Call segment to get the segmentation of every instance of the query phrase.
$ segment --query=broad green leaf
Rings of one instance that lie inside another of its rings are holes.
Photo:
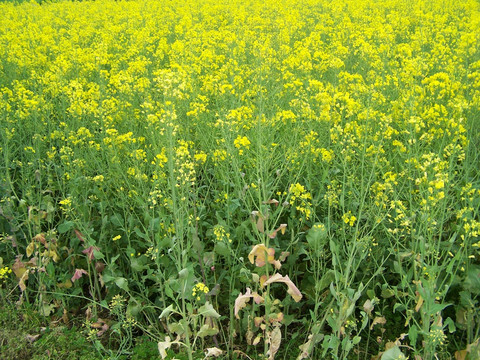
[[[57,229],[58,233],[62,234],[65,233],[70,230],[74,227],[74,222],[72,221],[65,221],[57,227]]]
[[[204,324],[200,329],[196,336],[203,338],[207,336],[212,336],[217,334],[219,329],[210,327],[208,324]]]
[[[325,289],[330,286],[330,285],[335,279],[335,274],[334,270],[329,269],[326,273],[324,273],[319,282],[317,282],[316,286],[316,290],[319,292],[323,291]]]
[[[466,278],[464,287],[470,291],[468,292],[470,292],[476,295],[480,295],[480,268],[479,266],[471,265],[467,272],[467,276]]]
[[[173,290],[171,288],[168,284],[169,283],[164,283],[164,290],[166,295],[172,299],[175,299],[173,292]]]
[[[307,242],[311,249],[317,252],[322,250],[326,244],[328,239],[328,233],[324,224],[316,223],[308,232],[306,236]]]
[[[141,313],[142,309],[142,305],[138,302],[134,300],[133,300],[129,302],[129,303],[126,310],[126,314],[132,316],[132,317],[136,317]]]
[[[147,268],[147,267],[145,264],[147,263],[147,259],[145,256],[141,256],[139,257],[134,257],[130,259],[131,263],[131,269],[137,272],[140,272]]]
[[[129,291],[128,284],[128,280],[123,277],[118,277],[116,278],[115,279],[115,284],[120,288],[125,291]]]
[[[212,317],[216,319],[217,319],[221,316],[218,313],[208,301],[204,304],[204,305],[200,307],[198,311],[200,315]]]
[[[228,256],[230,256],[230,250],[229,248],[224,242],[220,241],[215,244],[215,248],[214,249],[217,254],[227,257]]]
[[[454,333],[456,330],[456,328],[453,320],[449,317],[444,321],[444,325],[447,326],[448,326],[448,330],[450,333]]]
[[[137,227],[135,227],[134,230],[135,234],[139,237],[145,240],[148,240],[148,235],[144,233]]]
[[[400,360],[407,359],[398,346],[395,346],[384,352],[381,358],[381,360]]]
[[[123,227],[123,219],[121,215],[117,213],[116,213],[110,217],[110,221],[114,226],[119,228]]]
[[[408,332],[408,336],[410,340],[410,346],[415,347],[416,345],[417,340],[418,336],[418,328],[415,326],[417,325],[411,325],[411,326]]]

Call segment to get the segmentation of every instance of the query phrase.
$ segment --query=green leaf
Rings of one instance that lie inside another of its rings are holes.
[[[382,298],[386,299],[394,296],[395,294],[395,292],[393,290],[385,288],[386,289],[382,289],[381,296]]]
[[[139,237],[145,240],[148,240],[148,235],[144,233],[137,227],[135,227],[134,230],[135,234]]]
[[[313,251],[317,252],[322,251],[327,242],[328,238],[328,233],[325,226],[321,223],[317,223],[307,232],[306,239],[308,244]]]
[[[449,317],[444,321],[444,326],[448,326],[448,330],[450,333],[454,333],[456,331],[456,327],[453,320]]]
[[[62,234],[65,233],[70,230],[73,229],[74,225],[75,225],[73,221],[65,221],[57,227],[57,229],[58,233]]]
[[[470,290],[468,291],[476,295],[480,295],[480,268],[479,266],[471,265],[468,270],[465,282],[464,288]]]
[[[200,329],[196,336],[203,338],[207,336],[212,336],[217,334],[219,329],[210,327],[208,324],[204,324]]]
[[[228,256],[230,256],[230,250],[229,248],[224,242],[220,241],[215,244],[215,248],[214,249],[217,254],[227,257]]]
[[[147,267],[145,264],[147,263],[147,259],[145,256],[141,256],[139,257],[135,257],[130,259],[131,263],[131,268],[136,272],[140,272],[146,269]]]
[[[132,302],[131,300],[127,306],[126,313],[126,314],[131,316],[133,317],[137,317],[141,312],[142,311],[142,307],[140,303],[134,300]]]
[[[172,323],[168,325],[168,328],[170,332],[175,333],[180,336],[186,333],[184,324],[182,324],[179,322],[176,323]],[[187,328],[188,330],[188,327]]]
[[[335,272],[331,269],[324,273],[319,282],[317,282],[316,286],[316,290],[319,292],[323,291],[325,288],[329,287],[331,283],[335,280]]]
[[[398,360],[407,359],[398,346],[395,346],[384,352],[381,358],[381,360]]]
[[[220,314],[216,311],[210,303],[210,302],[207,301],[204,305],[200,307],[198,311],[200,315],[211,317],[215,318],[216,319],[220,318]]]
[[[49,314],[52,314],[55,308],[55,306],[54,304],[50,304],[44,303],[40,306],[39,310],[41,315],[47,317],[51,315]]]
[[[393,308],[393,313],[394,313],[398,311],[402,311],[406,309],[405,305],[401,303],[395,303],[395,304]]]
[[[430,312],[429,310],[430,315],[434,315],[441,311],[452,304],[445,304],[441,303],[443,304],[433,304],[430,309]]]
[[[116,227],[122,228],[123,226],[123,219],[121,215],[117,213],[116,213],[110,217],[110,222]]]
[[[173,303],[163,310],[159,317],[161,319],[167,317],[170,313],[175,312],[173,305]]]
[[[94,249],[93,253],[94,257],[96,260],[103,259],[105,258],[104,254],[101,251]]]
[[[105,284],[107,284],[115,280],[115,277],[107,273],[103,273],[105,274],[102,274],[102,279]]]
[[[115,279],[115,284],[120,288],[125,291],[129,291],[128,284],[128,280],[123,277],[118,277],[116,278]]]
[[[164,286],[165,294],[172,299],[176,300],[175,299],[174,294],[173,295],[173,290],[171,288],[168,283],[164,283]]]
[[[410,340],[410,346],[415,347],[417,341],[418,335],[418,330],[416,326],[417,325],[412,325],[409,330],[408,332],[408,336]]]

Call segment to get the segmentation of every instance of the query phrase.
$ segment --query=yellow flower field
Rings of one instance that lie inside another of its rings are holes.
[[[210,1],[100,0],[96,1],[0,3],[0,241],[0,298],[34,306],[41,315],[55,320],[81,307],[86,337],[104,358],[126,358],[137,336],[145,335],[158,344],[157,357],[164,358],[339,359],[464,359],[480,357],[480,283],[480,3],[475,0],[358,0]],[[109,350],[104,347],[107,336],[114,339]],[[108,306],[120,298],[119,306]]]

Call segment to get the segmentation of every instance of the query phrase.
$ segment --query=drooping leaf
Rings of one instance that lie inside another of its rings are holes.
[[[84,236],[79,230],[75,229],[74,230],[75,234],[78,239],[83,243],[85,242],[84,237]]]
[[[381,360],[402,360],[407,359],[398,346],[393,346],[393,347],[384,352],[381,358]]]
[[[222,355],[223,353],[223,351],[222,350],[215,347],[211,347],[213,348],[207,348],[205,351],[205,356],[206,358],[211,357],[217,357]]]
[[[279,327],[277,326],[268,334],[269,340],[268,339],[269,345],[269,349],[267,353],[268,357],[269,360],[274,360],[275,355],[278,351],[280,347],[281,339],[281,332]]]
[[[166,340],[162,342],[158,342],[158,350],[160,355],[164,360],[167,356],[167,354],[166,350],[168,350],[171,346],[173,344],[171,341],[169,336],[166,336],[165,339]]]
[[[254,298],[254,301],[258,304],[264,301],[263,297],[262,297],[256,293],[257,292],[252,293],[250,288],[247,287],[246,290],[245,294],[240,293],[236,299],[234,309],[234,313],[237,319],[239,319],[240,318],[238,314],[240,310],[244,308],[251,298]]]
[[[272,248],[267,248],[264,244],[260,244],[254,246],[248,256],[249,261],[253,264],[254,262],[256,266],[261,267],[265,265],[267,261],[275,266],[276,269],[280,269],[281,265],[280,261],[274,259],[275,250]]]
[[[27,258],[28,257],[30,257],[33,253],[35,249],[35,242],[33,241],[27,246],[26,251]]]
[[[94,252],[95,250],[99,251],[99,248],[94,246],[89,246],[89,247],[83,250],[82,253],[87,255],[87,258],[89,262],[93,260],[94,258]]]
[[[214,309],[211,303],[207,301],[205,304],[198,309],[199,314],[206,316],[212,317],[216,319],[220,318],[220,314]]]
[[[363,307],[364,311],[370,316],[371,315],[373,310],[374,310],[374,305],[370,299],[367,299],[364,304]]]
[[[24,274],[27,271],[26,264],[21,261],[21,255],[19,256],[17,256],[15,261],[11,268],[12,268],[12,270],[18,279],[20,279]]]
[[[246,290],[245,294],[240,293],[236,299],[235,301],[234,312],[236,319],[240,319],[239,315],[238,314],[240,310],[244,308],[249,301],[252,296],[251,293],[251,289],[247,287]]]
[[[203,324],[197,334],[199,337],[203,338],[207,336],[212,336],[217,334],[219,330],[217,328],[211,327],[207,324]]]
[[[260,215],[257,220],[256,225],[257,230],[261,233],[264,233],[265,229],[264,231],[264,220],[262,216]]]
[[[74,274],[71,279],[72,283],[79,279],[84,275],[88,275],[88,272],[86,270],[82,269],[76,269]]]
[[[263,286],[273,283],[278,282],[282,282],[286,284],[288,288],[287,292],[289,293],[296,302],[298,302],[301,300],[302,296],[301,292],[299,290],[296,286],[291,280],[288,275],[284,276],[281,276],[283,275],[277,273],[272,276],[266,281],[264,282]]]
[[[372,330],[375,325],[379,324],[383,325],[386,324],[386,318],[384,317],[375,317],[370,327],[370,330]]]
[[[27,334],[26,336],[25,334],[25,339],[30,343],[32,343],[38,340],[40,336],[40,334],[33,335]]]
[[[171,305],[170,305],[162,311],[162,312],[159,317],[161,319],[166,317],[171,313],[175,311],[172,303]]]

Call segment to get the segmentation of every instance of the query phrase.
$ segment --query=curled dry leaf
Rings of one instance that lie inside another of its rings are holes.
[[[257,230],[261,233],[264,233],[265,229],[264,228],[264,218],[263,220],[262,216],[259,216],[256,223]]]
[[[91,319],[92,317],[92,312],[91,307],[88,307],[86,311],[85,312],[86,319],[87,321]]]
[[[76,269],[74,274],[71,279],[72,283],[81,278],[84,274],[87,275],[88,275],[88,272],[86,270],[82,269]]]
[[[26,289],[26,285],[25,281],[29,279],[28,278],[29,271],[28,270],[24,272],[20,278],[18,283],[20,288],[22,292]]]
[[[270,234],[269,235],[270,238],[273,239],[277,236],[278,231],[279,231],[283,234],[281,235],[285,234],[285,229],[286,231],[287,224],[282,224]]]
[[[419,294],[418,293],[418,298],[416,308],[415,306],[415,311],[418,312],[422,306],[424,301],[423,297]]]
[[[246,340],[248,345],[252,345],[252,341],[254,334],[251,330],[247,330],[246,335]]]
[[[297,303],[301,300],[302,296],[301,292],[299,290],[291,280],[288,275],[284,276],[281,276],[283,275],[277,273],[269,278],[268,280],[264,282],[263,286],[273,283],[277,282],[281,282],[285,283],[288,287],[287,291]]]
[[[269,200],[261,202],[264,204],[273,204],[277,206],[278,206],[279,202],[279,201],[275,199],[271,199]]]
[[[43,244],[43,245],[47,245],[46,244],[45,234],[44,233],[40,233],[36,235],[32,238],[33,241],[37,241]]]
[[[85,242],[83,234],[78,230],[76,229],[74,229],[75,234],[78,239],[83,243]]]
[[[274,328],[268,335],[268,342],[270,347],[267,353],[268,357],[269,360],[274,360],[274,356],[278,351],[280,347],[281,339],[281,332],[279,327],[274,327]]]
[[[275,266],[276,269],[280,269],[281,265],[280,261],[274,259],[275,250],[272,248],[267,248],[264,244],[260,244],[254,246],[248,256],[249,261],[253,264],[254,262],[256,266],[261,267],[265,265],[267,260],[271,264]]]
[[[91,324],[91,328],[92,327],[96,329],[100,329],[101,330],[97,332],[97,336],[99,337],[103,335],[109,328],[108,324],[102,319],[98,319],[98,321]]]
[[[29,343],[33,343],[33,342],[37,341],[40,336],[40,334],[32,335],[27,334],[25,337],[26,339]]]
[[[290,255],[290,252],[282,252],[279,258],[279,261],[284,262],[289,255]]]
[[[254,301],[258,304],[264,301],[264,299],[259,295],[256,292],[252,293],[250,288],[247,287],[245,294],[240,293],[236,299],[234,309],[234,313],[237,319],[239,319],[240,318],[238,314],[240,310],[244,308],[250,299],[250,298],[254,298]]]
[[[378,324],[380,324],[382,325],[386,323],[386,318],[384,317],[375,317],[370,327],[370,330],[373,329],[374,326]]]
[[[105,268],[105,263],[100,262],[96,262],[95,265],[95,269],[97,273],[102,273]]]
[[[364,310],[370,317],[374,308],[374,305],[370,299],[367,299],[364,304],[363,307]]]
[[[211,347],[213,348],[207,348],[205,352],[205,357],[217,357],[222,355],[223,353],[223,351],[222,350],[215,347]]]
[[[93,260],[94,258],[94,250],[99,251],[99,248],[95,246],[89,246],[89,247],[83,250],[82,253],[87,255],[87,258],[89,262]]]
[[[166,340],[162,342],[158,342],[158,349],[159,353],[163,360],[164,359],[167,357],[166,349],[167,351],[171,346],[173,344],[171,341],[169,336],[166,336],[165,339]]]

